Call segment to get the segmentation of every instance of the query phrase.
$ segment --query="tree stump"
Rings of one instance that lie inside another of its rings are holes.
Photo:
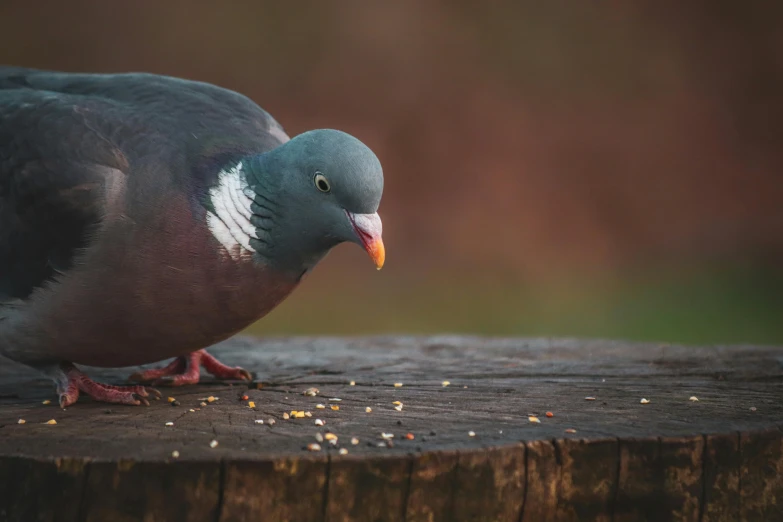
[[[240,365],[256,374],[253,384],[207,381],[197,386],[161,389],[164,398],[148,407],[107,405],[84,398],[65,411],[58,408],[51,382],[23,367],[0,360],[0,521],[362,521],[603,521],[670,520],[702,522],[783,520],[783,420],[781,350],[769,347],[691,347],[599,341],[528,339],[445,337],[234,339],[210,349],[227,364]],[[119,384],[135,369],[107,370],[84,368],[94,378]],[[312,443],[320,444],[318,452],[306,449]]]

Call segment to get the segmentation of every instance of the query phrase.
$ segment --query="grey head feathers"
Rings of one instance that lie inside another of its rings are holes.
[[[222,214],[235,224],[227,227],[233,235],[224,237],[234,238],[239,247],[232,246],[234,253],[244,252],[258,261],[286,272],[301,274],[309,270],[333,247],[341,242],[352,241],[368,249],[367,237],[377,235],[380,242],[380,221],[376,214],[383,192],[383,172],[378,158],[367,146],[353,136],[337,130],[321,129],[306,132],[268,152],[243,158],[235,167],[223,173],[238,179],[227,180],[221,175],[220,186],[228,188],[223,198],[232,209]],[[369,218],[356,220],[356,216],[375,216],[369,221],[377,222],[377,230],[365,233],[356,226]],[[211,207],[220,210],[221,191],[211,191]],[[210,226],[217,238],[216,227]],[[226,241],[220,241],[228,248]]]

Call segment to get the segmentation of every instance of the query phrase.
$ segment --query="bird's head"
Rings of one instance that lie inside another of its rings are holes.
[[[246,192],[252,199],[250,220],[256,230],[257,239],[251,239],[252,245],[265,261],[290,270],[309,270],[334,246],[342,242],[354,242],[365,249],[379,270],[383,266],[385,258],[381,220],[377,213],[383,190],[383,172],[378,158],[367,146],[353,136],[337,130],[313,130],[299,135],[269,152],[242,160],[242,168],[247,184]]]

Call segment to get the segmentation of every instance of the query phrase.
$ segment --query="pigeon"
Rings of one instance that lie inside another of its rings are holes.
[[[98,401],[134,405],[149,404],[147,398],[160,393],[150,386],[197,384],[201,367],[219,379],[251,379],[249,371],[224,365],[204,349],[230,337],[267,314],[289,295],[325,255],[338,244],[350,241],[364,248],[379,270],[386,260],[378,211],[383,189],[383,171],[377,156],[357,138],[338,130],[317,128],[290,138],[276,120],[246,96],[212,84],[146,73],[83,74],[0,66],[0,355],[37,369],[54,381],[61,408],[75,404],[81,392]],[[169,365],[133,374],[134,385],[118,386],[95,382],[76,366],[121,367],[159,362],[174,357]]]

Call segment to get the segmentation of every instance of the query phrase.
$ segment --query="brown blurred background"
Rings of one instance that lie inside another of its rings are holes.
[[[500,335],[576,335],[692,342],[783,342],[783,3],[626,1],[588,2],[369,1],[249,2],[136,1],[132,2],[53,2],[4,0],[0,5],[0,63],[75,71],[149,71],[212,82],[247,94],[275,116],[292,135],[312,128],[333,127],[352,133],[374,148],[385,167],[386,189],[381,208],[388,254],[387,267],[377,274],[359,248],[341,245],[285,304],[250,330],[262,333],[465,332]]]

